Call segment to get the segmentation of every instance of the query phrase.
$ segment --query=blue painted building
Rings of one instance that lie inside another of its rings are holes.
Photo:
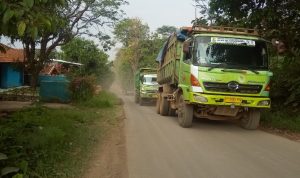
[[[0,77],[1,75],[0,84],[0,88],[11,88],[21,86],[23,85],[23,72],[21,69],[15,68],[17,67],[12,64],[14,63],[0,63]]]
[[[24,72],[23,72],[22,68],[18,67],[18,63],[20,63],[24,62],[24,54],[22,49],[14,49],[1,44],[5,48],[6,52],[0,52],[0,88],[11,88],[21,86],[23,85]]]

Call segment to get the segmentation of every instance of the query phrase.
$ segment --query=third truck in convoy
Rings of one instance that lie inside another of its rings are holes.
[[[182,28],[180,32],[175,34],[171,35],[161,51],[157,59],[159,66],[157,73],[157,80],[160,85],[157,102],[157,113],[164,115],[173,115],[177,113],[180,126],[185,127],[192,127],[192,122],[194,117],[215,120],[222,120],[231,119],[240,120],[241,126],[247,129],[256,129],[260,121],[260,113],[261,109],[270,108],[271,102],[269,97],[270,85],[270,79],[273,74],[269,71],[267,43],[264,39],[260,38],[256,30],[250,29],[240,28],[205,26],[193,26],[195,27]]]

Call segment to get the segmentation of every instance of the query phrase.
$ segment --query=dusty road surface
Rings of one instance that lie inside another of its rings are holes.
[[[133,102],[133,96],[123,96],[125,112],[127,118],[125,124],[129,178],[233,178],[294,178],[300,177],[300,143],[293,141],[261,131],[247,131],[232,123],[199,120],[195,122],[192,128],[185,129],[178,126],[176,117],[163,117],[156,114],[154,106],[139,106]]]

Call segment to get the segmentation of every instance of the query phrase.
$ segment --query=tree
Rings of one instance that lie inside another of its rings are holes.
[[[157,33],[153,33],[155,34],[150,35],[149,39],[143,41],[141,44],[142,55],[139,64],[139,68],[146,67],[155,68],[157,67],[157,63],[155,59],[156,59],[158,54],[164,43],[167,39],[168,37],[161,38],[161,35]]]
[[[161,33],[155,33],[149,34],[149,30],[144,30],[149,28],[145,25],[143,25],[141,21],[137,22],[141,25],[135,25],[140,27],[140,29],[144,29],[143,35],[136,35],[133,31],[141,32],[141,30],[132,28],[132,22],[128,23],[121,23],[121,25],[116,27],[117,28],[122,27],[115,31],[118,37],[123,44],[123,46],[118,52],[116,56],[115,63],[118,72],[117,73],[121,83],[122,87],[125,91],[133,89],[133,82],[134,74],[138,68],[146,67],[155,68],[158,66],[155,60],[163,44],[167,39],[167,34],[175,31],[175,27],[173,28],[168,26],[164,26],[155,31],[159,32]]]
[[[147,39],[149,34],[149,29],[148,25],[141,23],[143,22],[139,19],[135,18],[133,19],[126,19],[117,24],[114,30],[114,33],[115,37],[124,45],[122,46],[126,48],[124,52],[125,53],[131,57],[127,60],[131,65],[132,71],[134,72],[138,69],[139,63],[141,59],[142,53],[141,45],[143,41]]]
[[[208,25],[208,20],[202,17],[198,17],[200,18],[197,18],[193,20],[192,19],[192,24],[195,25]]]
[[[125,93],[128,91],[132,91],[134,86],[134,71],[133,71],[130,63],[129,60],[131,58],[128,53],[127,54],[126,48],[121,48],[117,53],[114,62],[114,66],[116,70],[117,77],[121,85],[121,87]]]
[[[293,53],[295,48],[300,49],[300,2],[296,0],[288,0],[284,1],[280,0],[236,0],[226,0],[222,1],[214,0],[210,0],[209,6],[209,14],[215,14],[214,19],[215,23],[219,25],[226,25],[244,27],[253,28],[257,28],[264,37],[269,39],[276,38],[284,42],[289,52]]]
[[[62,47],[63,55],[66,60],[83,64],[79,70],[77,71],[79,75],[84,76],[91,75],[95,75],[97,79],[97,80],[102,86],[106,86],[108,80],[112,82],[112,72],[108,64],[108,55],[98,48],[96,44],[92,41],[81,38],[76,37],[70,42],[63,46]]]
[[[143,24],[141,20],[137,18],[132,18],[134,19],[125,19],[119,22],[114,29],[114,32],[113,32],[115,36],[123,45],[123,46],[127,47],[133,43],[138,40],[140,41],[146,39],[148,35],[149,31],[149,29],[148,25],[144,24]]]
[[[81,35],[86,35],[100,38],[100,42],[105,42],[109,41],[109,36],[105,35],[101,32],[101,26],[114,24],[120,17],[122,13],[119,9],[121,5],[126,2],[123,0],[65,0],[55,1],[45,0],[41,1],[27,0],[17,0],[13,1],[3,0],[0,5],[1,30],[1,34],[9,37],[13,40],[21,40],[24,46],[27,60],[26,67],[32,75],[32,87],[36,86],[37,77],[44,64],[48,59],[51,52],[58,46],[64,45],[75,37]],[[108,43],[104,43],[103,46],[109,49]],[[36,50],[37,46],[39,46],[40,50]]]
[[[175,28],[177,27],[164,25],[163,26],[158,28],[156,31],[156,33],[160,35],[164,38],[166,38],[172,34],[172,33],[176,32],[177,29]]]
[[[214,16],[215,15],[208,13],[210,12],[209,9],[210,9],[208,3],[208,1],[206,0],[194,0],[195,2],[195,9],[200,11],[200,15],[202,16],[198,17],[196,15],[196,17],[193,21],[192,19],[192,24],[195,25],[208,25],[208,23],[212,24],[212,20]]]

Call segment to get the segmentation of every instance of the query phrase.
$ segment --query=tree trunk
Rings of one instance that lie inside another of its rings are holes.
[[[36,90],[37,86],[38,86],[38,82],[39,72],[31,70],[30,73],[31,75],[30,84],[33,89]]]

